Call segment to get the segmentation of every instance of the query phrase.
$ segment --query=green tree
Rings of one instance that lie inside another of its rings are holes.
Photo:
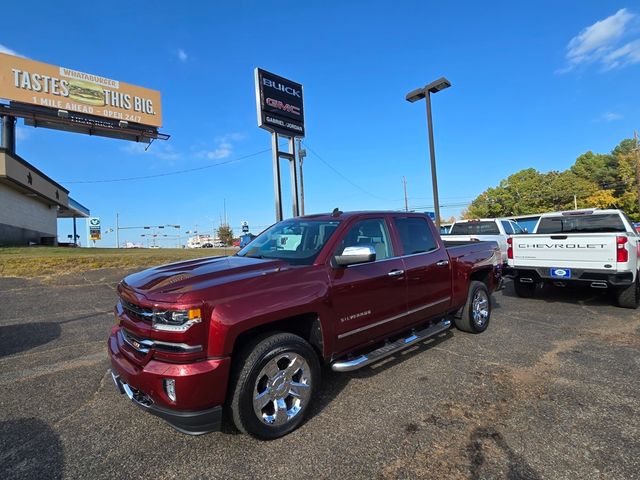
[[[640,154],[635,149],[635,141],[631,139],[624,139],[608,154],[594,153],[590,151],[580,155],[568,170],[542,173],[533,168],[524,169],[509,176],[494,187],[489,188],[476,197],[462,215],[465,218],[512,216],[573,209],[576,202],[578,208],[599,207],[610,207],[621,208],[633,219],[640,219],[640,212],[636,179],[636,165]]]
[[[223,224],[218,228],[217,233],[218,239],[226,245],[229,246],[233,243],[233,231],[231,227],[227,224]]]

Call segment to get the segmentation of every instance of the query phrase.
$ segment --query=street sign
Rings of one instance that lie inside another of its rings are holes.
[[[91,240],[95,241],[101,239],[101,223],[99,217],[92,217],[88,219],[89,225],[89,236]]]
[[[435,212],[431,211],[428,211],[424,213],[428,216],[435,222]]]
[[[258,126],[269,131],[292,137],[304,137],[305,133],[304,124],[303,91],[302,85],[256,67],[255,72],[256,99],[258,119]]]
[[[241,224],[242,233],[248,233],[249,231],[249,226],[247,221],[242,221]]]

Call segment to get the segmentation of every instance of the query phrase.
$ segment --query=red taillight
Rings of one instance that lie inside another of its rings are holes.
[[[628,252],[626,246],[628,242],[628,238],[625,236],[616,236],[617,252],[617,263],[624,263],[628,262],[629,257]]]
[[[513,240],[511,237],[507,239],[507,243],[508,247],[507,248],[507,258],[509,259],[513,259]]]

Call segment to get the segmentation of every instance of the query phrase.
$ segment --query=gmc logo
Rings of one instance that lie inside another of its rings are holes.
[[[284,102],[270,98],[266,98],[266,104],[274,108],[297,115],[300,115],[300,108],[296,106],[284,103]]]
[[[267,86],[274,89],[284,92],[288,94],[296,97],[301,98],[301,91],[294,88],[266,78],[263,78],[263,85]]]

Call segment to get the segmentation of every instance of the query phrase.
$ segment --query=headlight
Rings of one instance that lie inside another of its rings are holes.
[[[187,330],[193,325],[202,321],[201,316],[201,311],[198,307],[194,309],[184,310],[164,310],[154,309],[152,319],[152,328],[163,331],[169,331],[182,332]]]

